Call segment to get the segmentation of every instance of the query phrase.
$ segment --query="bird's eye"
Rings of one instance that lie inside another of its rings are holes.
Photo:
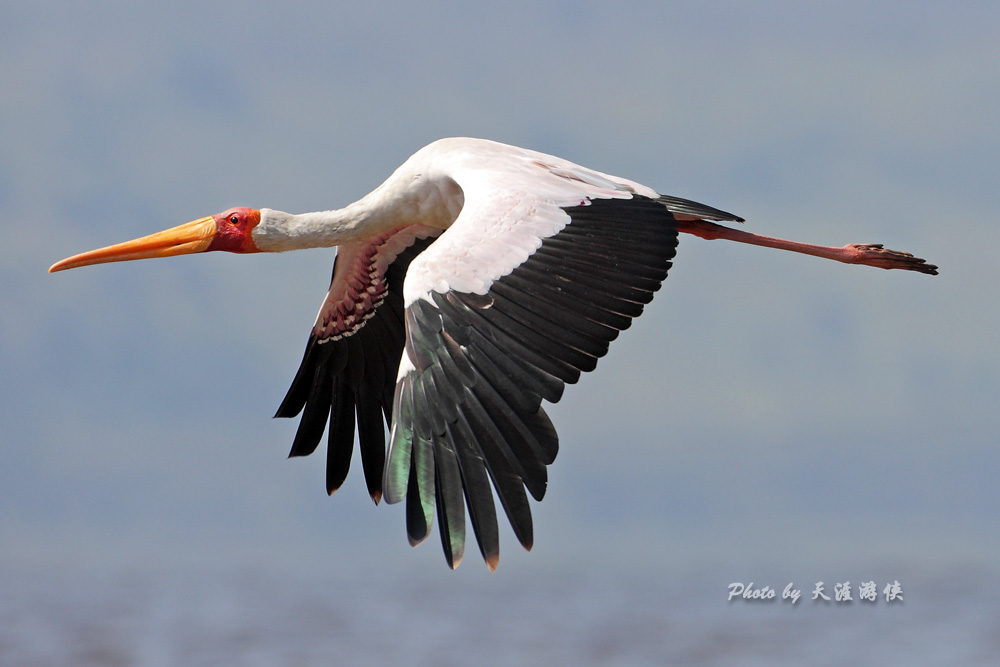
[[[234,225],[238,224],[239,223],[239,219],[237,215],[233,215],[229,218],[229,222]]]

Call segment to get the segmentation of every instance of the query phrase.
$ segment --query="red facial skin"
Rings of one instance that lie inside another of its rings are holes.
[[[253,240],[252,231],[260,221],[260,210],[243,207],[237,207],[212,216],[217,226],[217,231],[206,251],[225,251],[237,253],[249,253],[260,252]]]

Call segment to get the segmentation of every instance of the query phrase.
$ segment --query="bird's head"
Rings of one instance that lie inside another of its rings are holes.
[[[72,256],[52,265],[48,272],[54,272],[93,264],[186,254],[218,250],[239,253],[250,253],[259,252],[252,235],[253,229],[259,224],[261,215],[259,210],[246,208],[233,208],[216,215],[202,218],[176,227],[140,238]]]

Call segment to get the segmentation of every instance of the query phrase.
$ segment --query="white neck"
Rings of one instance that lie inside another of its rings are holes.
[[[366,196],[342,209],[299,214],[292,214],[269,209],[260,209],[262,219],[252,232],[254,242],[260,251],[275,252],[316,247],[330,247],[373,236],[407,225],[425,225],[446,230],[456,218],[464,205],[464,193],[456,182],[448,177],[430,177],[419,163],[414,167],[412,157],[384,183]]]
[[[363,205],[363,200],[342,209],[326,211],[295,214],[269,209],[261,209],[260,223],[253,229],[253,239],[259,250],[266,252],[280,252],[308,248],[338,246],[371,233],[374,227],[378,226],[378,218],[369,207]]]

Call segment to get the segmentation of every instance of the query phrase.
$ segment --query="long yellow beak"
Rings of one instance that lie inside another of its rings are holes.
[[[179,255],[200,252],[207,250],[217,232],[217,223],[213,217],[205,217],[173,228],[133,240],[75,255],[55,263],[49,269],[49,273],[94,264]]]

